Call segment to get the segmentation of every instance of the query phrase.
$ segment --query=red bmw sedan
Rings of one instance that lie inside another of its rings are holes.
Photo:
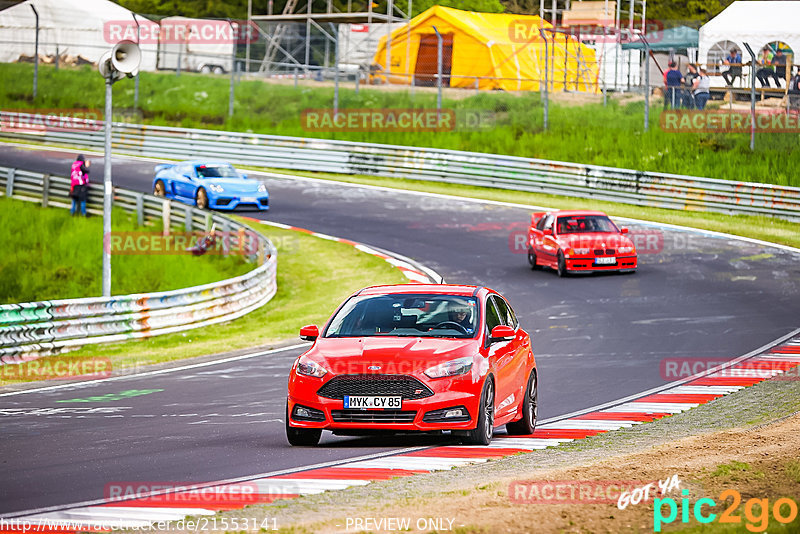
[[[321,331],[316,325],[302,327],[300,337],[314,344],[294,362],[289,376],[286,427],[288,442],[293,445],[317,445],[324,429],[340,435],[359,435],[392,431],[400,433],[448,430],[470,444],[490,444],[495,427],[505,425],[510,434],[532,434],[537,418],[537,373],[529,335],[521,328],[513,310],[504,297],[491,289],[473,286],[408,284],[404,285],[368,287],[355,293],[338,308]]]
[[[533,213],[528,231],[528,262],[534,270],[543,266],[555,269],[560,277],[572,273],[583,272],[587,273],[605,271],[630,272],[636,271],[638,258],[634,244],[628,236],[628,228],[618,228],[605,213],[599,211],[577,210],[567,211],[563,210],[546,213]]]

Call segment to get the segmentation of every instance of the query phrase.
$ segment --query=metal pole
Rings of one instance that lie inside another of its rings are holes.
[[[334,100],[333,104],[334,112],[334,118],[336,118],[338,114],[339,92],[339,41],[338,28],[331,22],[332,29],[335,33],[334,50],[334,59],[335,63],[334,68],[334,81],[335,85],[334,90]]]
[[[33,89],[33,99],[36,99],[37,95],[38,85],[38,74],[39,52],[38,54],[39,46],[39,16],[37,11],[33,4],[29,4],[34,13],[36,21],[35,36],[34,68]]]
[[[59,69],[59,58],[60,56],[59,47],[60,46],[56,45],[56,52],[54,64],[55,66],[55,70],[58,71]]]
[[[442,98],[442,68],[443,40],[441,35],[435,25],[433,28],[437,37],[437,119],[441,112]]]
[[[645,46],[645,51],[646,55],[645,60],[645,99],[644,122],[644,132],[649,132],[649,115],[650,107],[649,103],[650,89],[650,78],[649,74],[650,70],[649,67],[650,51],[649,44],[643,34],[642,39]]]
[[[111,262],[109,246],[111,235],[111,217],[112,195],[113,190],[111,172],[112,104],[112,81],[113,74],[109,74],[105,80],[105,103],[104,126],[105,131],[104,154],[104,169],[103,226],[103,237],[102,284],[102,296],[111,297]]]
[[[138,109],[139,89],[139,74],[138,69],[135,77],[134,94],[134,109]],[[135,13],[132,14],[137,27],[137,45],[140,45],[140,26],[137,18]]]
[[[245,36],[246,42],[246,52],[245,69],[249,74],[250,56],[250,40],[251,34],[250,34],[252,27],[252,0],[248,0],[247,15],[247,31]]]
[[[548,43],[544,29],[540,29],[540,34],[544,40],[545,48],[544,83],[543,102],[544,109],[543,124],[543,129],[545,132],[548,130],[549,114],[548,80]]]
[[[743,43],[751,57],[751,89],[750,93],[751,107],[751,127],[750,146],[750,150],[754,152],[755,136],[755,129],[756,115],[755,111],[756,97],[755,75],[756,71],[756,55],[748,43]]]
[[[387,28],[386,51],[386,61],[387,83],[389,82],[389,75],[391,72],[391,38],[392,28],[391,24],[393,17],[393,13],[394,7],[393,0],[388,0],[387,9]]]
[[[234,111],[234,93],[235,83],[236,61],[236,43],[234,38],[235,30],[235,25],[229,18],[228,21],[231,28],[232,56],[229,96],[229,101],[228,116],[232,118]]]

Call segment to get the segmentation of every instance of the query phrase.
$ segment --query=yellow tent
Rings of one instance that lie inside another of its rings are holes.
[[[468,88],[476,88],[476,79],[479,89],[528,90],[539,90],[539,83],[544,80],[545,66],[545,43],[540,34],[540,28],[553,28],[550,24],[536,16],[469,12],[441,6],[434,6],[412,19],[409,24],[395,30],[391,35],[389,82],[399,84],[436,85],[438,46],[434,26],[442,36],[442,69],[444,86]],[[560,33],[547,32],[549,63],[549,80],[551,90],[566,90],[597,91],[597,69],[594,51],[570,36]],[[386,36],[379,43],[374,62],[379,68],[379,79],[386,82]]]

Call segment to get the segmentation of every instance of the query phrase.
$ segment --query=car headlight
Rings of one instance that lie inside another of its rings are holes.
[[[297,372],[302,375],[320,378],[324,376],[327,372],[327,370],[319,364],[307,358],[303,357],[298,361]]]
[[[591,250],[590,248],[569,248],[565,251],[567,256],[576,255],[583,255],[588,254],[592,251]]]
[[[473,363],[473,358],[470,356],[456,359],[433,366],[425,370],[424,374],[430,378],[434,379],[465,374],[471,370]]]
[[[617,252],[623,254],[632,253],[636,249],[632,246],[621,246],[623,247],[618,247]]]
[[[261,183],[258,186],[257,191],[260,192],[267,192],[267,188],[265,184]]]
[[[210,190],[216,193],[220,193],[224,192],[224,190],[222,186],[215,184],[211,184],[209,187]]]

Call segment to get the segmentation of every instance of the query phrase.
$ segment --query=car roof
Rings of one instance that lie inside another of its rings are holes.
[[[473,296],[483,287],[479,286],[470,285],[440,284],[399,284],[397,285],[387,285],[371,286],[363,289],[356,294],[361,295],[405,294],[442,294],[464,296]]]
[[[593,210],[559,210],[557,211],[551,212],[555,217],[566,216],[591,215],[607,216],[607,214],[601,211]]]

